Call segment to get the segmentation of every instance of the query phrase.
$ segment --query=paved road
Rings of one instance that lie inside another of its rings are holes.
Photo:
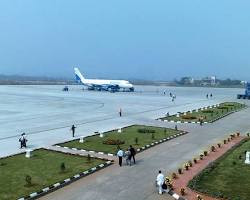
[[[112,166],[80,180],[70,185],[41,198],[41,200],[97,200],[148,200],[173,199],[169,195],[159,196],[156,192],[154,185],[154,180],[158,170],[161,169],[166,173],[170,173],[175,170],[185,162],[209,147],[210,145],[218,142],[231,133],[238,131],[244,133],[250,130],[250,126],[248,122],[250,121],[250,110],[249,108],[229,116],[212,124],[210,124],[200,127],[199,125],[185,124],[177,125],[181,128],[191,132],[188,134],[154,147],[137,155],[137,164],[131,167],[125,166],[120,168],[116,164]],[[172,126],[172,124],[144,119],[144,122],[152,125],[167,126],[167,127]]]

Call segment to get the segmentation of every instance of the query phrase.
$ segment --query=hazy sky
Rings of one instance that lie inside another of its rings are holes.
[[[198,77],[209,75],[217,75],[222,78],[230,77],[250,80],[250,0],[209,0],[205,1],[199,0],[128,0],[124,1],[116,0],[18,0],[0,0],[0,74],[10,74],[67,77],[73,77],[73,67],[78,65],[87,77],[156,79],[169,80],[186,75]]]

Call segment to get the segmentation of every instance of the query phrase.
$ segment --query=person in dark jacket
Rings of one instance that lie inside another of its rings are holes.
[[[131,154],[131,159],[132,157],[135,165],[135,159],[136,151],[132,146],[131,144],[129,150]]]
[[[23,132],[19,140],[21,147],[22,149],[23,147],[26,148],[26,143],[28,140],[26,138],[26,134],[24,133]]]
[[[75,135],[75,130],[76,128],[73,124],[71,128],[72,134],[73,138]]]

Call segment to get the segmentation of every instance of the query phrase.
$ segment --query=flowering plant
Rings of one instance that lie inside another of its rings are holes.
[[[184,167],[187,171],[189,168],[189,163],[185,163],[184,166]]]
[[[176,179],[177,178],[177,174],[176,173],[172,173],[172,179]]]
[[[184,196],[185,194],[185,188],[181,188],[180,191],[181,195]]]

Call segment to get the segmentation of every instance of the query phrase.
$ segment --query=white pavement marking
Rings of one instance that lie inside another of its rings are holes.
[[[60,186],[60,183],[57,183],[52,186],[56,187]]]
[[[44,192],[46,192],[50,190],[49,187],[47,187],[41,190]]]
[[[173,197],[178,200],[180,196],[179,195],[175,193],[174,195],[173,193]]]

